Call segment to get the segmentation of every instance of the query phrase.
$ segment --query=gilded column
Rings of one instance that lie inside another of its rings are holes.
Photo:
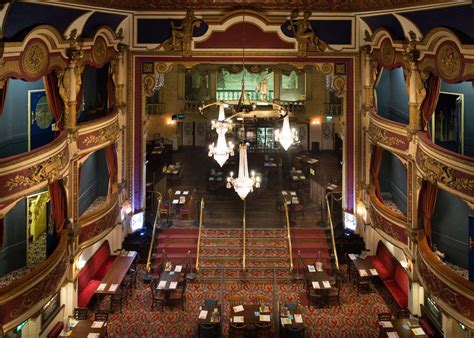
[[[77,111],[76,107],[77,99],[77,94],[80,90],[82,82],[82,73],[83,67],[77,63],[82,56],[82,53],[79,48],[72,46],[67,52],[69,59],[66,69],[63,71],[58,73],[58,77],[60,94],[64,104],[64,108],[65,128],[70,131],[74,131],[76,127]]]
[[[126,50],[126,46],[122,44],[118,44],[118,52],[114,64],[112,77],[115,85],[115,98],[116,106],[123,114],[125,111],[125,96],[124,92],[125,86],[125,66],[124,64],[125,60],[124,55]]]
[[[361,49],[363,56],[363,62],[362,79],[364,91],[364,95],[363,104],[366,111],[369,111],[374,104],[373,100],[374,96],[373,94],[374,78],[374,72],[372,64],[371,54],[371,47],[368,45],[364,45]]]

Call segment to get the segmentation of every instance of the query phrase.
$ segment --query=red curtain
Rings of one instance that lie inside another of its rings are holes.
[[[111,65],[109,65],[109,72],[107,84],[107,89],[108,111],[112,111],[113,108],[115,103],[115,91],[114,82],[113,82]]]
[[[437,76],[431,73],[427,80],[426,85],[426,96],[421,106],[422,114],[422,126],[423,130],[427,131],[428,135],[430,135],[429,124],[429,120],[434,112],[438,101],[440,88],[441,84],[441,79]]]
[[[59,93],[58,80],[56,75],[53,71],[44,77],[44,83],[48,104],[52,114],[56,121],[57,128],[60,130],[64,129],[64,125],[63,102],[61,98]]]
[[[5,103],[8,87],[9,79],[5,79],[4,82],[3,86],[4,87],[0,88],[0,117],[2,115]]]
[[[375,144],[373,151],[372,152],[370,167],[370,171],[372,180],[372,184],[374,185],[376,197],[380,199],[382,202],[381,187],[380,189],[379,176],[381,163],[382,159],[383,149]]]
[[[106,162],[109,175],[112,184],[117,182],[117,155],[116,144],[114,143],[105,148]]]
[[[420,201],[419,205],[421,214],[422,212],[423,225],[429,247],[430,246],[431,248],[432,240],[431,219],[436,205],[437,189],[437,185],[433,184],[428,181],[424,181],[420,193]]]
[[[52,214],[52,218],[55,224],[56,228],[56,232],[59,233],[62,229],[66,221],[67,217],[67,200],[63,182],[62,180],[57,180],[52,183],[48,186],[51,202]]]

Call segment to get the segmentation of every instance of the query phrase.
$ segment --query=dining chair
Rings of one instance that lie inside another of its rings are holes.
[[[410,311],[407,309],[403,309],[399,311],[398,310],[396,317],[399,319],[410,319]]]
[[[289,303],[285,303],[286,308],[291,311],[294,311],[298,309],[299,305],[297,302],[287,302]]]
[[[219,300],[206,298],[204,301],[204,303],[205,307],[209,309],[214,308],[216,308],[217,307],[219,302],[217,301]]]
[[[165,299],[166,299],[165,294],[163,291],[157,289],[158,283],[159,285],[159,280],[157,279],[153,279],[150,284],[150,286],[152,297],[152,302],[151,309],[152,311],[157,303],[162,306],[161,307],[162,311],[163,311]]]
[[[121,285],[120,283],[120,288],[123,289],[124,293],[125,301],[127,301],[129,296],[132,296],[132,279],[131,275],[125,275],[123,280],[122,281]]]
[[[109,311],[105,310],[98,310],[95,312],[94,319],[95,321],[99,321],[106,322],[108,321],[109,313]]]
[[[305,327],[286,327],[286,338],[304,338],[305,336]]]
[[[271,322],[267,323],[257,323],[255,324],[255,328],[256,338],[268,338],[273,337],[272,332],[271,333],[272,326]]]
[[[372,291],[371,287],[370,286],[370,280],[368,277],[364,277],[360,276],[358,272],[356,272],[356,283],[358,294],[363,293],[371,293]]]
[[[168,296],[168,300],[172,303],[181,303],[181,307],[183,311],[184,310],[185,296],[185,285],[181,286],[178,285],[177,289],[170,292]]]
[[[120,310],[120,313],[122,313],[122,311],[123,305],[126,299],[126,290],[123,288],[121,287],[120,286],[112,296],[110,305],[111,309],[111,310],[115,310],[115,307],[118,306]]]
[[[246,335],[247,324],[238,324],[230,323],[229,326],[229,337],[238,338],[244,338]]]
[[[219,337],[219,325],[213,324],[199,324],[199,338],[215,338]]]
[[[243,303],[243,297],[240,295],[232,295],[234,296],[230,296],[229,300],[229,304],[233,307],[233,306],[242,305]]]
[[[340,278],[336,278],[336,282],[335,286],[330,288],[327,292],[326,298],[328,305],[335,304],[336,304],[340,307],[341,306],[340,301],[341,280]]]
[[[187,202],[183,205],[179,207],[179,211],[180,219],[183,219],[183,216],[186,216],[188,220],[190,220],[193,209],[193,201],[194,199],[192,195]]]
[[[379,313],[378,315],[378,319],[379,323],[381,321],[391,321],[392,319],[392,314],[390,313]]]
[[[354,264],[347,253],[345,253],[345,260],[347,265],[347,269],[346,269],[349,282],[350,281],[355,277],[356,269]]]
[[[136,287],[137,278],[138,274],[138,268],[136,265],[135,267],[131,266],[127,273],[127,276],[130,276],[131,281],[131,285],[134,290]]]
[[[74,309],[74,319],[79,320],[87,320],[88,314],[88,308],[84,307],[78,307]]]

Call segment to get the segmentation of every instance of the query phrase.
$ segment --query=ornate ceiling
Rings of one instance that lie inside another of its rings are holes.
[[[72,2],[103,7],[131,10],[155,10],[159,9],[168,10],[185,9],[189,8],[198,9],[228,9],[244,6],[250,8],[255,8],[269,10],[289,10],[298,9],[302,10],[323,11],[352,12],[381,10],[389,8],[395,8],[424,5],[432,5],[435,3],[447,3],[451,1],[443,0],[340,0],[238,0],[148,0],[96,0],[74,1]]]

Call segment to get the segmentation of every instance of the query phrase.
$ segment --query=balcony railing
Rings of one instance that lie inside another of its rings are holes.
[[[60,235],[59,243],[52,255],[45,261],[40,264],[30,273],[15,281],[6,287],[0,290],[0,321],[3,325],[3,331],[7,332],[40,311],[45,304],[60,288],[65,277],[68,262],[67,247],[67,233],[64,229]]]
[[[407,135],[406,125],[389,120],[378,115],[374,112],[370,112],[369,136],[373,143],[377,143],[391,150],[396,153],[403,154],[408,150],[409,142]]]
[[[109,144],[115,142],[116,139],[119,133],[118,113],[116,110],[115,112],[106,116],[105,117],[78,125],[78,130],[77,145],[79,154],[83,154],[92,152]]]
[[[422,284],[443,310],[460,322],[467,324],[472,328],[474,325],[474,284],[463,278],[449,268],[438,259],[429,247],[424,233],[422,232],[419,237],[418,246],[418,251],[417,268]]]

